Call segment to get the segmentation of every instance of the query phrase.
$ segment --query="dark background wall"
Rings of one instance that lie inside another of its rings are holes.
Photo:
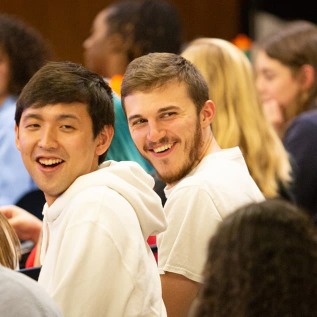
[[[85,38],[88,36],[92,21],[98,12],[112,2],[111,0],[56,0],[52,1],[44,0],[0,0],[0,12],[5,13],[13,14],[17,16],[40,31],[43,36],[49,41],[55,53],[57,60],[67,60],[82,63],[82,44]],[[175,4],[179,11],[184,27],[184,40],[189,41],[199,36],[218,37],[230,40],[240,31],[240,4],[242,0],[169,0]]]

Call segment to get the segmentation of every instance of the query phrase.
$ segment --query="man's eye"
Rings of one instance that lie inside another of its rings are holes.
[[[146,120],[144,119],[140,119],[136,120],[132,122],[131,121],[131,126],[135,126],[140,125],[146,122]]]
[[[28,129],[35,129],[39,127],[40,127],[40,125],[35,123],[33,124],[27,124],[25,127]]]
[[[162,117],[168,117],[172,116],[176,114],[176,112],[166,112],[168,113],[164,113],[163,112]]]
[[[70,130],[74,129],[74,127],[70,125],[63,125],[62,124],[61,129],[66,130]]]

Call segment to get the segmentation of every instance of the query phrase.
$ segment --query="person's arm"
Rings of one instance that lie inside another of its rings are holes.
[[[9,222],[16,232],[20,240],[30,240],[37,244],[42,228],[42,221],[27,211],[19,207],[11,205],[0,207],[0,211],[9,221]]]
[[[166,307],[168,317],[182,317],[187,316],[191,308],[191,304],[194,300],[199,290],[200,284],[189,279],[179,274],[164,272],[166,273],[161,275],[162,290],[163,300]]]
[[[158,236],[158,260],[161,279],[163,300],[167,310],[167,315],[170,317],[187,316],[201,284],[204,265],[207,254],[207,247],[210,236],[215,230],[221,219],[208,192],[199,186],[185,186],[173,192],[173,195],[169,196],[164,209],[166,213],[168,222],[168,226],[167,230]]]

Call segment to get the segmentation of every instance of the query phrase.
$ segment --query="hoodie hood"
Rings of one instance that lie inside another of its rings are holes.
[[[116,191],[128,201],[134,209],[140,224],[144,238],[145,240],[151,235],[155,235],[165,230],[167,225],[160,197],[153,191],[154,183],[154,179],[142,169],[140,165],[134,162],[126,161],[119,162],[111,161],[107,161],[102,163],[97,171],[84,175],[76,179],[74,183],[49,207],[45,204],[43,212],[44,216],[49,223],[58,218],[67,203],[76,195],[83,190],[93,186],[106,186]]]

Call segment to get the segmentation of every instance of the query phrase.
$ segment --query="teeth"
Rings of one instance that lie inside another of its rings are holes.
[[[164,145],[157,148],[153,149],[155,153],[158,153],[166,150],[171,148],[172,146],[172,144],[166,144],[168,145]]]
[[[46,166],[57,164],[62,162],[62,160],[60,159],[40,159],[39,162],[44,165],[48,165]]]

